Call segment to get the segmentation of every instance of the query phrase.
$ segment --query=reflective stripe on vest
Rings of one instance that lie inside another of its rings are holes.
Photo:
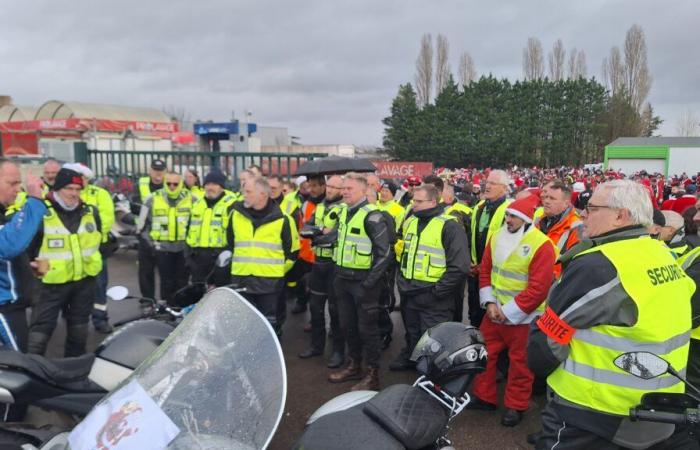
[[[504,261],[496,262],[493,257],[496,253],[496,248],[499,234],[509,232],[503,227],[491,237],[490,244],[492,259],[491,283],[494,296],[502,306],[511,301],[527,287],[528,283],[530,264],[534,256],[541,246],[551,244],[551,240],[535,226],[530,226],[512,252]],[[533,314],[538,314],[544,311],[545,297]],[[555,252],[555,257],[558,257],[558,250],[552,245]]]
[[[320,202],[316,207],[314,214],[314,226],[321,228],[334,228],[337,224],[339,215],[343,205],[340,203],[331,204],[328,208],[325,202]],[[317,257],[332,258],[334,252],[333,248],[328,248],[314,247],[314,252]],[[332,213],[335,213],[335,218],[332,218]]]
[[[601,325],[575,332],[569,344],[570,351],[567,360],[548,377],[548,384],[557,394],[568,401],[602,412],[623,416],[627,416],[631,407],[640,403],[642,395],[649,391],[682,393],[685,389],[682,382],[668,374],[649,380],[638,378],[616,367],[613,361],[622,353],[638,351],[652,351],[666,360],[682,374],[687,364],[689,344],[688,336],[691,323],[690,299],[694,291],[694,283],[685,275],[661,242],[644,237],[607,243],[581,253],[576,257],[599,250],[616,269],[621,286],[636,304],[638,312],[637,322],[631,327],[621,326]],[[657,277],[655,273],[662,269],[674,275],[663,278]]]
[[[234,229],[233,254],[231,268],[231,274],[235,276],[253,276],[271,278],[282,278],[285,274],[285,257],[282,240],[282,232],[285,221],[284,216],[273,221],[261,225],[254,229],[253,224],[250,219],[238,211],[234,210],[231,217]]]
[[[338,266],[353,269],[370,270],[372,261],[372,243],[366,232],[364,225],[364,221],[367,215],[372,211],[378,210],[376,205],[368,204],[359,209],[349,221],[347,221],[348,207],[343,207],[340,214],[338,225],[338,238],[335,249],[334,260]]]
[[[280,208],[284,214],[291,215],[296,209],[300,208],[302,204],[298,196],[298,191],[292,191],[285,195],[280,203]]]
[[[97,229],[92,207],[86,207],[81,219],[79,227],[76,233],[72,233],[65,227],[53,208],[50,205],[44,218],[43,241],[38,256],[49,260],[49,272],[41,279],[44,284],[62,284],[73,281],[78,281],[87,277],[99,274],[102,268],[102,258],[99,252],[99,247],[103,236]]]
[[[151,215],[151,227],[150,236],[155,241],[166,241],[170,242],[185,241],[187,237],[187,228],[192,206],[191,199],[191,195],[188,190],[183,190],[175,206],[171,206],[166,197],[167,195],[164,189],[154,192],[150,213]]]
[[[222,248],[227,246],[227,230],[230,218],[228,212],[229,206],[235,202],[234,196],[230,194],[224,194],[212,208],[209,207],[205,198],[202,198],[193,205],[187,235],[187,245],[194,248]]]
[[[492,238],[493,234],[499,230],[503,223],[505,215],[505,211],[510,203],[510,200],[506,199],[491,215],[489,225],[487,228],[487,238],[485,242],[488,242]],[[472,264],[477,264],[476,237],[478,227],[477,212],[480,207],[485,204],[486,200],[482,200],[476,205],[473,216],[472,214],[470,243],[471,251],[471,258]]]
[[[434,283],[440,280],[446,270],[446,261],[445,250],[442,243],[442,233],[445,223],[450,220],[456,220],[453,216],[442,214],[431,219],[422,231],[418,234],[418,218],[414,216],[408,219],[404,226],[405,234],[404,240],[405,244],[401,260],[401,269],[403,277],[408,280],[416,280]]]

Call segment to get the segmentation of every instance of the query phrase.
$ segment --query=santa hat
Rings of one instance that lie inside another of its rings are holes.
[[[535,209],[537,204],[538,197],[534,196],[529,196],[514,201],[506,208],[506,213],[517,217],[523,220],[527,223],[532,223]]]

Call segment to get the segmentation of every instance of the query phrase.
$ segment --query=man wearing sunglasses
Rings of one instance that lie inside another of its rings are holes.
[[[177,173],[171,171],[166,173],[164,187],[146,198],[141,209],[138,222],[140,226],[139,233],[143,241],[155,250],[156,264],[160,278],[160,297],[171,303],[173,294],[187,283],[188,276],[184,257],[189,219],[192,207],[197,200],[184,186],[181,176]]]
[[[629,180],[615,180],[598,185],[587,205],[583,217],[585,239],[560,258],[563,268],[561,279],[550,291],[545,312],[530,329],[528,348],[528,365],[537,376],[546,376],[550,393],[549,402],[542,413],[543,430],[536,442],[536,449],[646,448],[665,440],[674,432],[674,425],[649,422],[630,422],[629,410],[640,403],[642,395],[648,392],[684,393],[684,383],[667,374],[649,381],[636,377],[617,367],[614,360],[623,354],[649,348],[679,370],[684,370],[688,363],[691,316],[691,297],[695,289],[692,279],[686,275],[663,243],[649,236],[647,228],[652,222],[652,203],[644,186]],[[682,445],[671,445],[664,448],[690,448]]]

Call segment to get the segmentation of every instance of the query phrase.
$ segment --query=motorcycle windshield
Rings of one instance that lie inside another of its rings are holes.
[[[172,449],[210,449],[219,448],[242,449],[261,449],[268,445],[280,421],[286,397],[286,372],[282,352],[275,333],[263,316],[234,290],[220,287],[208,293],[156,351],[138,367],[130,377],[98,404],[71,435],[71,443],[89,441],[90,448],[101,448],[100,444],[113,445],[105,448],[129,449],[147,434],[152,448],[161,447]],[[141,423],[134,422],[129,416],[133,411],[142,416]],[[151,399],[139,400],[136,391]],[[90,427],[84,426],[92,417],[94,424]],[[109,409],[98,414],[100,407]],[[110,441],[93,443],[94,439]],[[148,408],[157,411],[154,416]],[[79,432],[82,436],[72,436]],[[113,441],[118,438],[117,446]]]

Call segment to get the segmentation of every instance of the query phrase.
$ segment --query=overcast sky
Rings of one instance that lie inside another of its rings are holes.
[[[547,52],[556,38],[562,38],[566,49],[573,47],[586,51],[589,76],[600,78],[602,59],[613,45],[622,46],[627,28],[637,22],[646,32],[649,66],[654,79],[649,98],[656,112],[665,120],[660,133],[674,136],[679,115],[689,108],[700,117],[700,0],[662,2],[649,0],[523,1],[482,2],[449,0],[255,1],[129,0],[113,1],[29,1],[3,2],[0,47],[0,93],[13,96],[15,104],[37,106],[50,99],[155,107],[159,109],[170,105],[186,109],[193,119],[228,120],[234,110],[239,119],[247,109],[259,125],[284,126],[304,144],[340,144],[381,145],[384,119],[400,84],[413,80],[420,39],[423,33],[444,34],[450,42],[450,64],[456,74],[460,52],[470,51],[479,75],[491,72],[497,77],[522,78],[521,53],[529,36],[539,37]]]

